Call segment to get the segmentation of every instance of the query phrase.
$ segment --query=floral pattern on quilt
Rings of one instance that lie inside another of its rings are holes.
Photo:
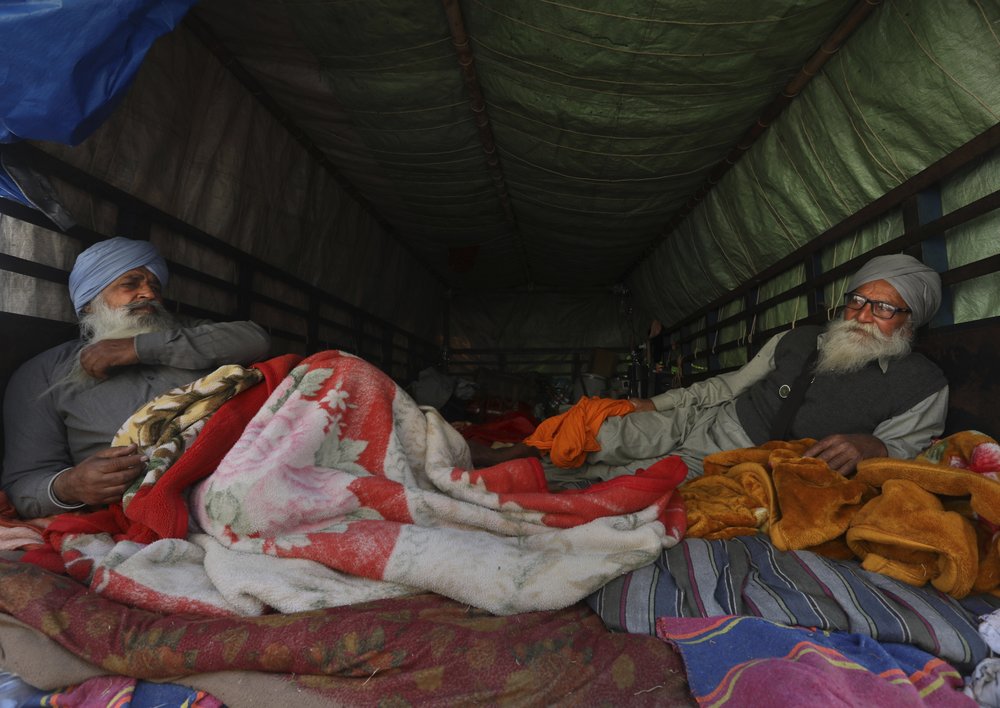
[[[312,610],[429,590],[498,614],[560,608],[576,602],[612,578],[649,563],[680,539],[685,529],[684,509],[675,489],[687,472],[681,460],[671,457],[635,474],[573,492],[550,492],[537,459],[514,460],[487,469],[472,469],[468,446],[460,434],[433,409],[422,409],[384,373],[358,357],[330,350],[309,357],[274,381],[270,394],[222,451],[199,438],[144,492],[146,500],[171,479],[174,468],[185,467],[185,481],[199,471],[204,477],[185,495],[162,496],[186,504],[185,514],[164,514],[164,504],[132,504],[124,514],[132,522],[172,528],[189,513],[195,523],[185,537],[127,536],[115,530],[122,517],[114,511],[58,526],[50,537],[71,574],[107,597],[152,610],[244,615]],[[242,400],[241,394],[215,412],[205,431]],[[214,460],[211,467],[200,465],[201,456]]]

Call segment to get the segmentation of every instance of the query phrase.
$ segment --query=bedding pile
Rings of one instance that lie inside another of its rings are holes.
[[[800,456],[813,441],[772,442],[761,447],[728,451],[706,458],[706,476],[680,486],[688,509],[688,536],[650,565],[613,580],[587,600],[612,630],[659,635],[682,652],[693,693],[701,705],[739,704],[766,686],[794,686],[779,694],[784,705],[813,705],[835,686],[837,699],[849,705],[976,705],[1000,706],[996,685],[1000,661],[992,656],[1000,646],[989,628],[1000,624],[1000,595],[997,591],[997,522],[1000,517],[1000,448],[992,437],[966,430],[939,441],[914,460],[874,459],[863,461],[855,478],[843,478],[818,460]]]
[[[581,489],[549,493],[539,461],[528,457],[473,471],[462,436],[433,410],[421,409],[376,368],[338,351],[305,358],[284,357],[247,369],[229,367],[147,405],[124,425],[115,444],[138,443],[151,458],[147,473],[118,506],[25,523],[11,518],[0,534],[31,534],[25,564],[0,560],[0,639],[15,628],[40,642],[45,656],[55,641],[85,663],[84,677],[108,672],[138,679],[173,678],[222,698],[241,695],[228,677],[280,698],[291,688],[327,700],[477,701],[498,696],[535,703],[558,697],[636,704],[696,699],[701,705],[738,704],[781,682],[781,701],[809,705],[823,694],[860,704],[969,705],[961,676],[973,672],[966,691],[980,699],[999,668],[982,618],[1000,624],[1000,596],[982,591],[996,587],[1000,449],[992,438],[971,431],[943,440],[915,460],[867,460],[851,480],[802,455],[810,440],[723,452],[706,459],[706,476],[686,483],[684,463],[673,456],[637,473]],[[20,650],[3,668],[36,680],[45,673]],[[48,678],[52,688],[65,685],[65,670]]]
[[[882,642],[911,644],[967,671],[990,655],[990,648],[978,629],[979,618],[1000,608],[1000,597],[988,594],[971,595],[959,600],[931,587],[916,587],[884,575],[864,570],[857,561],[832,559],[809,551],[779,551],[764,534],[717,540],[688,538],[664,553],[655,563],[615,579],[587,599],[612,630],[657,635],[657,620],[664,617],[702,618],[736,616],[759,617],[784,625],[860,635]]]
[[[684,510],[675,489],[687,472],[681,461],[669,458],[636,475],[578,490],[550,493],[538,460],[521,459],[474,471],[463,438],[433,409],[422,410],[393,381],[361,358],[330,350],[295,363],[284,358],[261,368],[265,385],[239,390],[246,379],[231,371],[175,391],[150,404],[125,424],[115,444],[138,443],[150,457],[149,472],[125,504],[89,515],[60,517],[44,533],[60,557],[31,554],[27,557],[51,568],[60,560],[68,572],[105,597],[155,611],[253,615],[269,611],[298,612],[430,590],[499,615],[570,606],[611,579],[650,562],[684,535]],[[186,499],[194,530],[188,533],[183,490],[198,479]],[[209,399],[217,403],[215,414],[205,422]]]
[[[108,674],[187,685],[208,692],[228,705],[293,705],[297,706],[364,705],[472,705],[486,703],[530,705],[692,705],[679,656],[655,637],[609,633],[596,615],[582,603],[564,609],[499,617],[431,593],[308,612],[247,617],[155,613],[123,605],[89,591],[83,584],[27,563],[0,560],[0,646],[8,648],[0,657],[0,668],[14,672],[36,687],[53,689]]]
[[[1000,586],[1000,519],[1000,446],[990,437],[974,431],[964,431],[941,440],[912,461],[877,457],[860,462],[856,476],[846,479],[819,460],[800,456],[814,441],[773,442],[757,448],[726,451],[705,457],[705,476],[685,483],[681,488],[688,514],[688,536],[715,539],[765,532],[779,550],[812,550],[835,558],[859,558],[864,569],[878,572],[914,585],[928,584],[955,597],[994,590]]]

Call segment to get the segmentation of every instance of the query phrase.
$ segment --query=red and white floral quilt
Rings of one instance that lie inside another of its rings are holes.
[[[573,604],[615,577],[649,563],[684,536],[684,508],[675,490],[687,471],[677,458],[669,458],[644,471],[577,491],[549,492],[538,460],[524,459],[474,471],[464,438],[433,409],[422,409],[384,373],[354,355],[328,350],[304,359],[283,377],[274,377],[271,393],[245,426],[235,430],[229,407],[245,405],[254,387],[220,407],[196,440],[181,443],[184,452],[170,468],[145,481],[128,506],[55,521],[46,533],[70,573],[107,597],[152,610],[253,615],[269,611],[291,612],[330,607],[428,590],[498,614],[560,608]],[[178,532],[190,518],[190,530]]]

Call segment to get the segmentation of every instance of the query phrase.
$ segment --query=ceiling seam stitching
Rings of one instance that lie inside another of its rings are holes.
[[[469,97],[470,109],[474,116],[490,176],[496,189],[497,195],[518,247],[518,252],[521,257],[523,270],[530,283],[535,281],[526,247],[515,216],[492,129],[484,95],[475,69],[475,59],[458,0],[442,0],[461,74]]]

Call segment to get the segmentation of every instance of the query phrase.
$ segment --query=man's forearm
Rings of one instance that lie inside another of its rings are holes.
[[[253,322],[238,322],[200,324],[196,326],[138,335],[135,339],[135,350],[140,363],[171,366],[183,369],[203,369],[226,364],[248,364],[263,360],[268,356],[270,348],[270,338],[264,330]]]

